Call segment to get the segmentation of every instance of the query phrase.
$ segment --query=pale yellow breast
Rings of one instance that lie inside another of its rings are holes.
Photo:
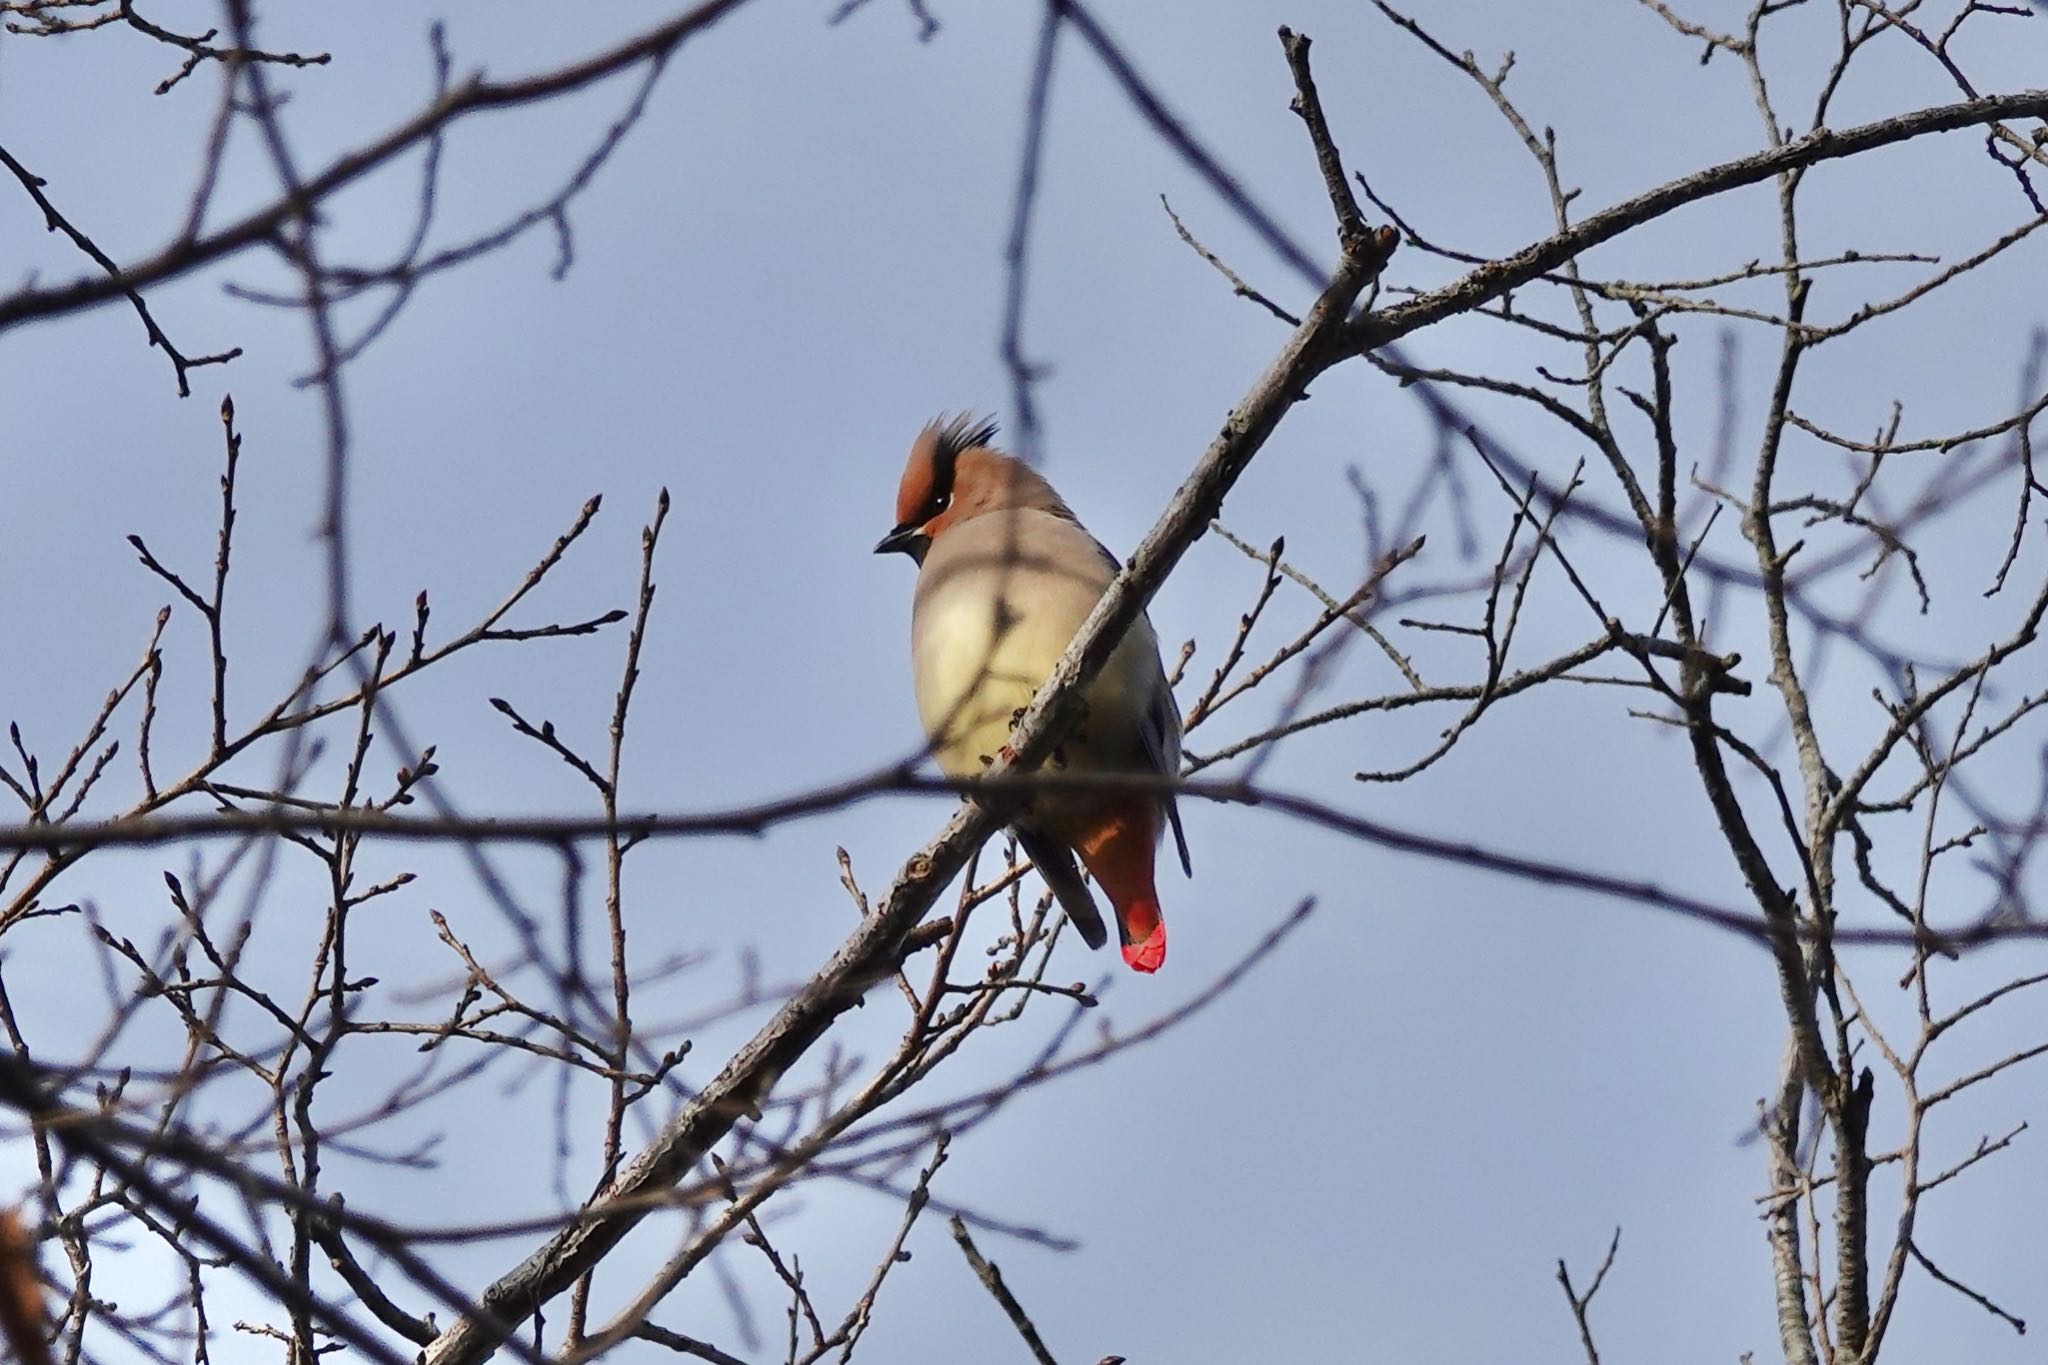
[[[913,625],[913,671],[920,714],[941,770],[955,777],[976,775],[1008,739],[1013,713],[1028,705],[1113,577],[1114,566],[1084,530],[1063,518],[1035,510],[985,515],[937,538],[921,569]],[[1135,728],[1148,700],[1157,646],[1142,620],[1127,636],[1088,691],[1088,714],[1063,751],[1073,767],[1136,767]]]

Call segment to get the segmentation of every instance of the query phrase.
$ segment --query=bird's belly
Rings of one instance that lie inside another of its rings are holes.
[[[953,777],[977,776],[1009,739],[1014,713],[1028,706],[1094,605],[1092,599],[1058,604],[1066,610],[1041,609],[1000,620],[986,597],[962,596],[928,602],[915,644],[917,696],[921,717],[941,770]],[[1132,732],[1131,718],[1143,711],[1141,639],[1127,636],[1086,692],[1087,712],[1060,752],[1070,767],[1083,768],[1132,768],[1134,756],[1112,740]]]

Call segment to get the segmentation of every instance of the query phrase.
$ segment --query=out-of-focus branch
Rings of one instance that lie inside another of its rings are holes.
[[[0,333],[24,321],[67,314],[168,281],[266,241],[329,197],[470,114],[534,103],[575,91],[644,62],[664,58],[689,39],[740,7],[747,0],[706,0],[673,18],[604,51],[547,72],[508,81],[490,81],[478,75],[459,83],[398,126],[304,178],[296,194],[288,194],[209,235],[180,238],[145,260],[111,268],[109,273],[46,289],[27,288],[0,300]]]
[[[1237,781],[1166,782],[1145,777],[1064,773],[996,774],[967,782],[892,770],[764,805],[698,815],[621,815],[615,822],[599,817],[403,817],[375,808],[309,810],[285,808],[48,829],[37,824],[0,830],[0,847],[71,848],[74,834],[88,846],[146,846],[212,837],[327,834],[469,843],[504,841],[554,846],[616,834],[624,841],[709,833],[751,835],[785,819],[837,810],[884,793],[945,794],[966,790],[1002,806],[1040,792],[1064,790],[1172,790],[1185,796],[1258,807],[1381,847],[1544,884],[1574,888],[1660,909],[1762,943],[1811,938],[1811,926],[1777,924],[1767,918],[1647,882],[1394,826],[1303,795]],[[1838,926],[1831,936],[1840,943],[1925,947],[1938,952],[1959,951],[2005,941],[2048,938],[2048,921],[2001,919],[1990,914],[1958,925],[1893,928]],[[914,858],[897,885],[907,885],[922,865]],[[949,832],[968,818],[971,805],[956,816]],[[950,832],[925,850],[935,857]]]

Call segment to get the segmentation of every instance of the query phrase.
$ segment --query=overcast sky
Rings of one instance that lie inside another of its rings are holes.
[[[407,629],[421,587],[450,627],[497,602],[594,493],[600,520],[532,607],[572,618],[627,604],[656,489],[674,494],[623,802],[636,810],[726,806],[868,771],[917,747],[906,650],[911,566],[874,556],[910,437],[941,409],[1013,410],[999,343],[1007,230],[1036,7],[939,3],[931,42],[895,0],[828,27],[826,0],[760,0],[681,52],[627,142],[573,208],[574,263],[558,283],[550,233],[431,280],[349,371],[356,621]],[[1311,894],[1315,916],[1235,994],[1165,1038],[1033,1095],[955,1145],[938,1194],[1079,1241],[1071,1254],[983,1238],[1062,1361],[1580,1360],[1554,1262],[1590,1273],[1619,1224],[1620,1256],[1593,1312],[1607,1360],[1775,1359],[1760,1150],[1741,1141],[1776,1073],[1785,1030],[1768,957],[1752,944],[1657,912],[1384,853],[1253,810],[1195,804],[1185,812],[1196,877],[1161,882],[1175,952],[1156,979],[1064,943],[1061,979],[1110,978],[1103,1009],[1128,1028],[1198,991]],[[223,393],[246,437],[229,649],[245,717],[298,673],[321,630],[321,424],[303,318],[225,292],[290,282],[276,261],[254,253],[152,293],[158,319],[188,353],[245,347],[184,398],[125,305],[8,333],[0,354],[0,714],[59,757],[139,653],[164,594],[123,540],[200,571],[212,558]],[[1250,281],[1296,308],[1308,295],[1150,131],[1071,36],[1062,46],[1028,298],[1047,475],[1113,551],[1131,549],[1286,333],[1179,242],[1159,198]],[[1420,231],[1486,256],[1545,235],[1551,210],[1534,166],[1480,91],[1359,2],[1103,4],[1102,17],[1194,130],[1300,241],[1329,256],[1335,239],[1273,29],[1307,31],[1339,145]],[[1675,733],[1625,715],[1629,696],[1585,687],[1504,705],[1423,779],[1391,786],[1350,781],[1426,753],[1449,714],[1370,716],[1284,744],[1262,779],[1398,825],[1603,869],[1739,906],[1744,892]],[[1517,57],[1510,88],[1558,141],[1584,212],[1762,144],[1745,80],[1633,4],[1433,0],[1415,8],[1452,49]],[[806,973],[849,929],[835,846],[875,891],[945,820],[944,801],[891,798],[747,839],[668,844],[638,852],[629,906],[637,950],[721,953],[640,1014],[681,1018],[731,986],[733,951],[753,945],[771,981]],[[159,248],[184,208],[214,77],[151,96],[175,62],[140,36],[112,29],[53,44],[0,36],[0,140],[117,259]],[[1366,569],[1352,465],[1394,508],[1431,459],[1434,436],[1413,397],[1356,363],[1318,382],[1224,507],[1228,527],[1347,592]],[[1803,411],[1844,430],[1872,431],[1903,394],[1908,431],[1932,433],[2009,413],[2029,332],[2048,321],[2040,248],[1817,361]],[[437,743],[447,791],[471,812],[590,810],[579,784],[486,705],[499,695],[596,747],[608,718],[622,640],[615,634],[471,656],[399,699],[411,730]],[[333,1160],[351,1207],[463,1223],[553,1209],[551,1082],[421,1111],[405,1132],[446,1134],[433,1171]],[[302,163],[315,166],[411,113],[432,83],[424,9],[387,1],[272,10],[269,43],[334,53],[331,66],[278,73]],[[1831,192],[1806,222],[1813,248],[1965,253],[2014,212],[2012,182],[1963,133],[1815,175]],[[552,192],[629,96],[618,83],[568,104],[465,121],[448,140],[436,233],[453,242]],[[1922,1244],[2022,1317],[2040,1317],[2046,1161],[2032,1135],[1922,1209]],[[917,1228],[862,1353],[904,1363],[1025,1358],[934,1218]],[[536,71],[631,31],[652,12],[443,3],[458,70]],[[1776,210],[1766,185],[1678,215],[1591,262],[1612,275],[1706,275],[1772,252]],[[362,970],[410,985],[445,972],[428,909],[490,935],[493,911],[454,859],[378,847],[374,862],[430,874],[385,906]],[[1975,654],[2002,618],[1978,596],[2006,543],[2011,503],[1995,498],[1927,552],[1937,610],[1885,617],[1901,639]],[[896,1225],[886,1200],[812,1185],[778,1215],[824,1304],[850,1302]],[[1259,569],[1214,535],[1200,542],[1151,608],[1162,641],[1200,643],[1182,702],[1207,678],[1259,584]],[[2036,1359],[2012,1331],[1920,1276],[1887,1347],[1897,1361]],[[71,935],[10,934],[0,969],[37,1042],[61,1055],[85,957]],[[344,193],[323,238],[331,258],[383,259],[411,230],[416,163]],[[161,853],[99,859],[61,889],[142,938],[164,918]],[[1842,93],[1842,123],[1957,98],[1933,63],[1895,43]],[[2041,1111],[2027,1072],[1945,1111],[1929,1136],[1937,1168]],[[12,185],[0,197],[0,266],[54,283],[87,268]],[[1506,503],[1473,467],[1478,546],[1438,516],[1417,573],[1446,580],[1490,565]],[[2047,19],[1985,28],[1967,63],[1986,90],[2041,83]],[[1465,322],[1415,339],[1413,356],[1477,370],[1525,363],[1521,336]],[[319,887],[310,867],[282,872],[258,950],[295,971]],[[1711,328],[1682,344],[1687,446],[1704,460],[1718,418]],[[2024,998],[1956,1044],[1956,1070],[2048,1035],[2048,1009]],[[1553,574],[1531,593],[1528,658],[1586,636],[1585,610]],[[1819,705],[1847,747],[1882,727],[1867,673],[1826,673]],[[1780,68],[1803,119],[1834,19],[1788,19]],[[1588,535],[1566,544],[1636,609],[1658,593],[1638,553]],[[185,619],[168,634],[165,716],[198,714],[204,636]],[[1520,456],[1561,477],[1579,455],[1562,429],[1485,407]],[[656,1316],[733,1342],[724,1294],[699,1276]],[[1353,649],[1317,695],[1328,703],[1400,687],[1384,656]],[[238,137],[217,221],[274,191],[258,146]],[[1951,998],[2040,966],[2027,945],[1990,951],[1952,971]],[[1737,339],[1738,419],[1760,411],[1774,343],[1760,331]],[[1282,701],[1272,688],[1188,741],[1198,754],[1261,727]],[[1044,1038],[1017,1029],[939,1084],[968,1091]],[[519,1242],[445,1252],[451,1274],[479,1287],[525,1254]],[[1727,713],[1765,741],[1774,698],[1759,661]],[[1474,650],[1414,640],[1445,681],[1478,676]],[[1266,647],[1312,619],[1313,600],[1284,584]],[[772,1344],[782,1307],[749,1260],[737,1258]],[[700,1035],[698,1079],[760,1020]],[[1424,287],[1453,268],[1404,251],[1389,282]],[[851,1019],[848,1046],[886,1048],[897,1018]],[[576,1179],[588,1182],[602,1105],[593,1089]],[[189,722],[162,741],[189,764],[205,736]],[[627,1255],[652,1263],[673,1247],[651,1228]],[[1732,606],[1727,647],[1763,654]],[[547,858],[510,853],[506,867],[552,879]],[[1873,958],[1863,974],[1883,993],[1900,968]],[[377,1092],[375,1075],[338,1077],[341,1094]]]

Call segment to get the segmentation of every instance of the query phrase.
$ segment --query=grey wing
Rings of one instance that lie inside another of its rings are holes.
[[[1177,706],[1155,650],[1156,685],[1152,690],[1152,701],[1143,720],[1140,737],[1146,763],[1154,773],[1178,780],[1181,767],[1181,721]],[[1162,798],[1161,807],[1172,830],[1184,875],[1192,876],[1191,859],[1174,796],[1169,792]]]
[[[1140,737],[1144,758],[1149,769],[1158,775],[1178,779],[1181,767],[1181,719],[1157,651],[1156,638],[1152,655],[1153,673],[1152,702],[1145,715]],[[1174,795],[1168,794],[1161,801],[1162,810],[1173,832],[1184,876],[1192,876],[1191,860]],[[1096,548],[1115,572],[1123,566],[1117,557],[1097,540]],[[1149,618],[1141,616],[1142,621],[1150,634]]]
[[[1106,942],[1106,927],[1076,865],[1072,852],[1063,844],[1038,832],[1014,826],[1019,845],[1061,905],[1088,947],[1099,950]]]

